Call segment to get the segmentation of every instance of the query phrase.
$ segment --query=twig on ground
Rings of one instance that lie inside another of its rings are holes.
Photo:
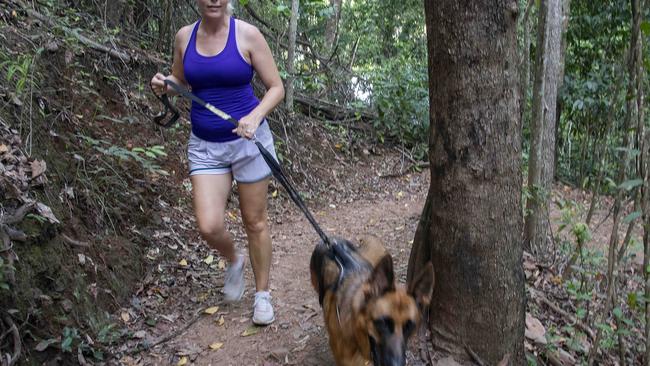
[[[7,366],[11,366],[15,365],[18,361],[22,352],[22,344],[19,332],[17,327],[11,318],[7,315],[4,315],[4,322],[9,328],[13,336],[13,355],[10,356]]]
[[[391,178],[400,177],[415,168],[419,169],[426,168],[430,168],[430,162],[418,161],[416,160],[406,151],[402,148],[398,147],[396,148],[402,155],[402,157],[407,159],[411,162],[408,166],[397,173],[393,173],[382,175],[381,174],[380,178]]]
[[[378,176],[380,177],[378,178],[395,178],[400,177],[404,175],[410,171],[415,168],[419,169],[428,168],[430,167],[430,163],[426,162],[421,162],[416,164],[412,163],[411,163],[405,168],[399,172],[397,173],[392,173]]]
[[[572,315],[563,310],[553,303],[548,299],[540,292],[534,289],[530,289],[533,296],[537,301],[544,304],[576,326],[578,328],[585,332],[591,339],[595,339],[595,335],[592,329],[591,329],[583,323],[579,321]]]
[[[89,248],[90,246],[90,244],[88,243],[79,241],[71,238],[65,234],[61,234],[61,236],[64,240],[67,243],[74,246],[81,247]]]
[[[203,308],[196,312],[193,318],[180,328],[167,334],[167,335],[161,338],[154,342],[150,345],[141,347],[130,351],[126,353],[129,355],[135,355],[147,350],[151,349],[157,346],[167,342],[182,334],[202,317],[203,313]]]

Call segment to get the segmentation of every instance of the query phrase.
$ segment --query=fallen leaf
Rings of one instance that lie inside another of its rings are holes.
[[[562,277],[559,275],[555,276],[554,275],[551,279],[551,282],[556,285],[561,285],[562,283]]]
[[[219,260],[218,265],[218,269],[222,270],[225,269],[226,265],[225,266],[225,261],[223,260]]]
[[[208,255],[210,256],[207,256],[204,260],[205,263],[209,265],[210,264],[212,263],[214,259],[213,255]]]
[[[254,325],[250,325],[241,335],[242,337],[246,337],[254,335],[258,333],[260,328],[260,327]]]
[[[215,342],[208,347],[213,350],[218,350],[223,347],[223,343],[219,342]]]
[[[38,202],[36,205],[36,208],[40,215],[44,217],[49,221],[54,224],[59,224],[60,222],[55,216],[52,211],[51,208],[42,203]]]
[[[525,337],[532,340],[537,343],[542,344],[548,344],[545,336],[545,329],[541,322],[536,318],[533,317],[530,313],[526,313],[526,324]]]
[[[60,342],[60,339],[56,338],[54,338],[50,339],[44,340],[38,343],[35,348],[36,351],[41,352],[47,349],[50,345],[55,344]]]
[[[272,198],[276,198],[278,195],[278,190],[274,190],[272,194]]]
[[[0,144],[0,154],[2,154],[8,152],[9,150],[7,146],[8,145],[2,144]]]
[[[188,357],[181,357],[177,364],[177,366],[183,366],[187,364],[188,362]]]
[[[215,314],[219,309],[219,307],[217,306],[212,306],[214,307],[210,307],[204,310],[204,313],[211,315]]]
[[[32,178],[33,179],[39,176],[45,172],[46,170],[46,162],[41,160],[35,160],[31,162]]]
[[[130,320],[130,316],[128,312],[122,312],[121,315],[121,319],[126,323],[128,323]]]
[[[135,338],[142,339],[146,337],[146,332],[144,330],[140,330],[133,334],[134,339]]]
[[[188,263],[186,259],[182,259],[179,263],[179,265],[184,267],[188,265]]]
[[[223,326],[225,322],[223,315],[217,320],[216,319],[216,323],[220,326]]]

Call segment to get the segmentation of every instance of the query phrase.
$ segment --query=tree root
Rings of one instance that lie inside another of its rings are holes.
[[[5,324],[9,327],[9,332],[13,337],[13,354],[8,356],[6,363],[3,356],[2,365],[5,366],[14,366],[18,361],[21,355],[22,351],[22,344],[19,332],[17,327],[11,318],[6,314],[3,319]]]

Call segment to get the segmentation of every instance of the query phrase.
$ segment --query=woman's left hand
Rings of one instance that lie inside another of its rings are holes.
[[[256,130],[261,123],[263,118],[252,114],[249,114],[240,119],[239,123],[236,129],[232,130],[232,132],[240,136],[245,138],[250,139],[254,136]]]

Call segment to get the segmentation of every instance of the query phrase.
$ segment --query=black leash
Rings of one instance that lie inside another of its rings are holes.
[[[162,127],[169,128],[178,120],[180,116],[180,112],[170,102],[167,95],[163,94],[160,96],[155,93],[150,85],[153,93],[165,107],[164,111],[163,111],[158,115],[153,117],[153,121],[158,125]],[[166,121],[164,121],[171,110],[173,116]]]
[[[328,237],[315,220],[297,191],[291,184],[279,164],[268,150],[253,136],[250,140],[256,144],[263,158],[266,162],[271,170],[274,177],[278,180],[288,193],[293,202],[299,207],[327,247],[333,247],[332,243]],[[170,86],[181,95],[199,104],[221,118],[230,122],[237,127],[240,122],[228,114],[203,100],[185,88],[170,80],[166,79],[163,83]],[[162,97],[158,97],[166,107],[165,115],[171,109],[175,115],[166,124],[158,123],[164,119],[163,114],[154,118],[155,122],[164,127],[170,127],[178,118],[178,110],[171,105],[166,95],[164,93]]]

